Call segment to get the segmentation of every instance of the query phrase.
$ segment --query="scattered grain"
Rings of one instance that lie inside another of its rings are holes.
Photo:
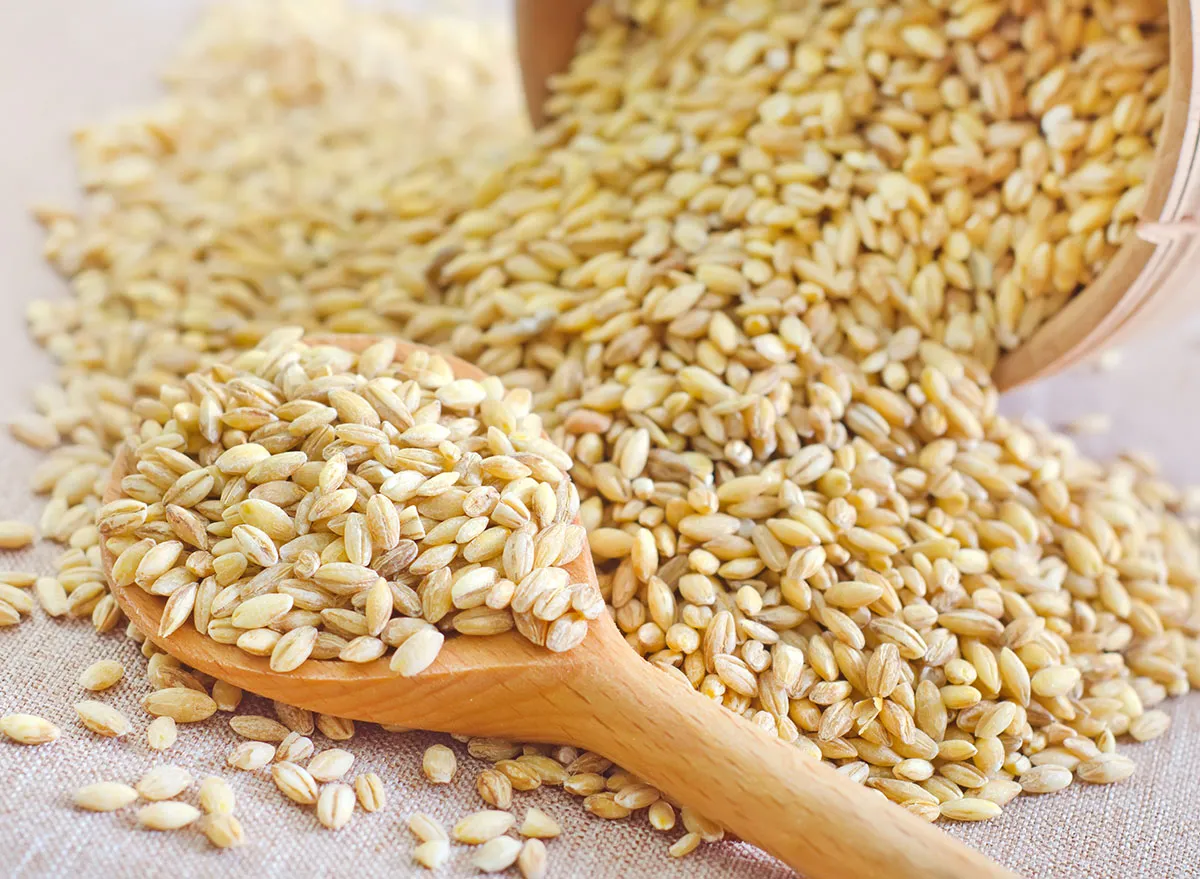
[[[514,816],[509,812],[496,810],[483,810],[465,817],[455,824],[451,834],[453,840],[470,845],[478,845],[499,837],[511,828],[515,822]]]
[[[100,782],[81,787],[73,793],[73,801],[77,807],[90,811],[99,812],[116,811],[131,804],[136,800],[138,795],[137,791],[127,785],[113,782]]]
[[[61,734],[58,727],[46,719],[31,714],[10,714],[0,717],[0,732],[12,741],[20,744],[31,745],[40,745],[55,741]],[[81,711],[81,718],[91,728]]]
[[[99,660],[88,667],[81,674],[78,682],[81,687],[91,691],[103,691],[117,684],[122,678],[124,674],[124,666],[116,660]]]
[[[142,826],[150,830],[161,831],[177,830],[192,823],[201,817],[201,812],[195,807],[189,804],[176,801],[165,801],[153,803],[138,810],[137,815],[137,822]]]

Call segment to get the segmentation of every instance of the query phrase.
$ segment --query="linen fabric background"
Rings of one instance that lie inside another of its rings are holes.
[[[0,632],[0,713],[31,712],[50,718],[64,733],[53,745],[31,748],[0,741],[0,877],[97,876],[191,877],[407,876],[423,872],[411,862],[412,839],[403,822],[414,811],[426,811],[447,826],[483,805],[474,791],[474,776],[484,766],[455,744],[461,767],[453,785],[434,787],[420,773],[421,752],[444,736],[364,730],[348,745],[357,758],[351,774],[374,770],[383,780],[389,802],[380,813],[357,813],[349,826],[336,834],[320,827],[311,808],[300,808],[278,794],[267,772],[245,773],[226,768],[225,757],[238,740],[220,716],[196,728],[181,724],[177,744],[161,755],[145,744],[144,659],[119,632],[98,638],[85,621],[48,621],[43,617]],[[52,375],[52,363],[24,336],[23,306],[34,298],[63,295],[63,285],[40,260],[41,233],[25,209],[34,201],[70,200],[75,192],[67,141],[72,128],[153,95],[156,75],[203,3],[197,0],[40,1],[0,5],[0,320],[0,419],[25,410],[32,385]],[[1200,874],[1200,816],[1195,807],[1195,779],[1200,776],[1200,695],[1167,704],[1174,721],[1165,739],[1121,748],[1138,761],[1138,772],[1126,783],[1105,787],[1077,784],[1060,794],[1018,798],[992,823],[943,827],[1026,877],[1186,877]],[[1121,367],[1110,374],[1086,367],[1005,400],[1009,412],[1032,412],[1057,425],[1098,409],[1113,415],[1113,432],[1082,444],[1100,455],[1133,446],[1156,454],[1168,475],[1184,482],[1200,477],[1195,441],[1200,415],[1192,404],[1200,390],[1200,320],[1190,320],[1129,350]],[[785,877],[790,870],[739,842],[709,845],[681,862],[667,858],[666,847],[681,831],[665,834],[650,829],[644,814],[610,823],[583,813],[579,800],[556,788],[514,795],[514,811],[536,804],[561,821],[564,835],[548,843],[551,877]],[[70,806],[70,791],[94,780],[136,781],[147,769],[170,761],[185,767],[197,778],[220,774],[232,783],[249,843],[241,849],[217,852],[196,829],[156,834],[135,828],[133,807],[113,814],[87,814]],[[117,706],[133,721],[134,731],[123,740],[101,739],[80,727],[72,705],[88,695],[75,683],[80,670],[100,658],[117,658],[127,666],[127,679],[100,698]],[[36,522],[41,505],[25,488],[37,456],[4,435],[0,440],[0,517]],[[0,558],[0,567],[48,572],[57,547],[46,545]],[[454,859],[439,875],[472,875],[469,849],[456,845]]]

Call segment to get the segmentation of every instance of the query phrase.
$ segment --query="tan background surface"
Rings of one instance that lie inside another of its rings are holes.
[[[59,723],[65,734],[55,745],[34,749],[0,743],[0,877],[137,875],[181,879],[216,875],[270,877],[411,875],[411,840],[401,821],[414,810],[425,810],[448,824],[481,805],[472,788],[479,767],[460,750],[460,776],[449,789],[431,787],[419,773],[420,752],[438,736],[368,732],[355,738],[356,770],[379,772],[390,801],[380,814],[362,815],[336,835],[319,827],[313,814],[282,800],[265,773],[227,773],[223,760],[236,738],[215,721],[200,728],[181,727],[178,744],[163,757],[147,750],[138,702],[144,691],[141,656],[119,634],[97,638],[87,623],[37,620],[0,633],[0,713],[29,710]],[[28,300],[62,293],[61,283],[40,262],[40,233],[24,209],[31,201],[69,199],[74,190],[67,144],[71,128],[154,93],[154,75],[201,4],[198,0],[0,0],[0,419],[24,410],[30,387],[50,374],[51,363],[24,338],[22,312]],[[1175,723],[1164,741],[1128,749],[1140,764],[1133,780],[1107,789],[1078,785],[1062,795],[1016,800],[998,821],[952,831],[1028,877],[1176,877],[1200,875],[1200,815],[1195,807],[1200,765],[1200,695],[1170,706]],[[1200,321],[1194,320],[1132,350],[1114,374],[1084,369],[1013,397],[1008,410],[1035,412],[1054,424],[1100,409],[1113,415],[1114,433],[1085,444],[1105,454],[1130,445],[1153,452],[1175,479],[1200,481],[1195,403],[1200,386]],[[681,863],[664,856],[670,836],[651,831],[642,815],[624,822],[602,822],[583,813],[576,798],[555,790],[517,795],[516,808],[536,803],[564,823],[564,837],[549,843],[551,876],[787,876],[788,871],[743,844],[710,845]],[[146,769],[169,760],[189,768],[196,777],[223,773],[235,787],[250,845],[219,854],[195,831],[156,835],[134,829],[131,810],[109,815],[82,814],[69,807],[69,790],[102,779],[132,782]],[[124,660],[131,676],[106,697],[133,718],[136,732],[123,741],[99,739],[78,727],[71,705],[84,695],[74,682],[80,670],[98,658]],[[23,487],[36,456],[5,437],[0,438],[0,516],[36,521],[38,507]],[[23,557],[0,560],[4,567],[47,571],[55,549],[43,547]],[[465,848],[441,875],[469,875]]]

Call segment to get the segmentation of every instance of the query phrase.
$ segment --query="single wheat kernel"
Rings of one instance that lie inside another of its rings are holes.
[[[235,794],[229,783],[219,776],[209,776],[202,781],[199,788],[199,800],[202,810],[210,815],[225,814],[230,814],[234,811],[235,803]]]
[[[601,818],[612,820],[622,819],[627,817],[631,814],[630,810],[618,804],[615,800],[615,795],[610,792],[602,792],[586,796],[583,801],[583,806],[586,811]]]
[[[276,785],[283,794],[293,801],[302,805],[311,805],[317,803],[318,793],[318,785],[305,768],[293,763],[283,761],[273,765],[271,769],[272,777]]]
[[[341,780],[350,769],[354,762],[354,755],[344,749],[332,748],[320,752],[313,756],[307,765],[307,770],[317,782],[331,782]]]
[[[69,607],[68,595],[60,581],[52,577],[38,577],[34,586],[34,593],[44,612],[51,617],[60,617],[68,613]]]
[[[543,811],[535,807],[530,807],[527,811],[518,831],[521,836],[542,839],[557,837],[561,832],[561,827],[555,820]]]
[[[289,733],[277,747],[274,758],[275,762],[287,761],[301,763],[310,759],[315,749],[311,739],[294,731]]]
[[[245,844],[245,834],[241,823],[237,817],[232,814],[222,812],[208,815],[201,820],[201,829],[215,848],[225,849],[239,846]]]
[[[648,810],[648,818],[651,826],[660,831],[668,831],[674,828],[676,821],[675,809],[663,799],[651,804]]]
[[[438,840],[448,840],[449,836],[438,821],[425,814],[417,812],[410,816],[407,821],[407,825],[412,833],[423,842]]]
[[[315,718],[316,729],[332,741],[347,741],[353,738],[355,734],[355,725],[352,720],[318,713]]]
[[[163,765],[150,770],[139,780],[135,787],[140,796],[150,801],[168,800],[173,799],[189,787],[192,782],[192,776],[186,769],[172,765]]]
[[[632,811],[636,811],[648,807],[660,799],[661,795],[657,789],[650,785],[635,782],[621,787],[616,793],[614,800],[617,804]]]
[[[1155,709],[1144,713],[1130,722],[1129,733],[1136,741],[1147,741],[1163,735],[1170,726],[1171,718],[1165,712]]]
[[[8,584],[0,583],[0,599],[21,616],[27,616],[32,612],[34,604],[34,598],[21,589]]]
[[[18,625],[21,621],[21,613],[17,608],[5,601],[0,600],[0,627],[5,627]]]
[[[383,808],[386,803],[386,795],[381,778],[375,773],[371,772],[358,775],[354,782],[354,789],[360,807],[367,813],[378,811]]]
[[[149,694],[141,700],[143,709],[152,715],[170,717],[178,723],[196,723],[211,717],[217,710],[216,704],[205,692],[187,687],[167,687]]]
[[[226,760],[229,765],[240,770],[251,771],[265,767],[271,763],[275,755],[275,749],[268,743],[255,741],[241,742],[227,756]]]
[[[120,662],[113,660],[99,660],[84,670],[81,674],[79,680],[79,685],[88,690],[95,691],[100,691],[108,689],[120,681],[124,674],[124,668]]]
[[[290,730],[304,736],[309,736],[315,731],[315,718],[312,712],[307,710],[288,705],[280,702],[273,702],[273,708],[278,719]]]
[[[521,841],[505,836],[500,836],[489,840],[481,845],[472,855],[472,863],[480,872],[489,873],[500,872],[515,864],[523,848]]]
[[[1104,753],[1086,761],[1080,762],[1076,768],[1076,774],[1080,780],[1094,784],[1108,784],[1122,781],[1130,777],[1135,769],[1135,764],[1131,759],[1119,754],[1110,754]]]
[[[484,810],[469,815],[456,823],[451,833],[452,839],[470,845],[479,845],[502,835],[514,825],[515,819],[511,813],[497,810]]]
[[[543,879],[547,875],[548,859],[546,845],[539,839],[534,838],[525,840],[517,859],[517,866],[524,879]]]
[[[86,700],[75,705],[80,721],[90,730],[99,735],[107,737],[118,737],[127,734],[131,728],[127,719],[116,709],[108,705],[91,700]]]
[[[989,820],[1000,815],[1001,807],[990,801],[969,797],[962,797],[941,803],[940,814],[948,819],[960,821],[978,821]]]
[[[448,861],[450,853],[449,841],[445,839],[431,839],[416,846],[413,851],[413,859],[419,865],[429,870],[437,870]]]
[[[488,769],[481,772],[476,779],[476,790],[483,801],[489,805],[499,809],[508,809],[512,804],[513,785],[506,775],[494,769]]]
[[[262,742],[278,743],[286,739],[290,731],[286,726],[270,718],[259,715],[239,715],[230,719],[229,725],[233,731],[244,738]]]
[[[61,734],[59,728],[49,721],[35,715],[23,714],[11,714],[0,717],[0,731],[11,740],[20,744],[37,745],[48,743],[57,740]]]
[[[189,804],[176,801],[164,801],[153,803],[140,809],[137,813],[137,822],[142,826],[151,830],[162,831],[175,830],[187,826],[202,816],[200,810]]]
[[[113,782],[99,782],[79,788],[73,795],[73,802],[80,808],[90,811],[102,812],[115,811],[129,805],[135,801],[138,795],[137,791],[127,785]]]
[[[243,697],[243,692],[240,688],[217,679],[212,685],[211,697],[216,705],[218,711],[229,712],[235,711],[240,704]]]
[[[425,750],[422,761],[422,769],[428,780],[436,784],[448,784],[453,780],[457,767],[457,760],[453,751],[445,745],[435,744]]]
[[[15,550],[25,548],[37,538],[33,527],[24,523],[10,520],[0,521],[0,549]]]
[[[356,802],[356,796],[354,790],[348,785],[340,783],[326,785],[321,791],[316,806],[316,811],[318,819],[322,825],[331,830],[340,830],[348,824],[352,817]]]
[[[668,856],[675,858],[682,858],[692,853],[701,844],[702,840],[698,833],[690,832],[685,834],[668,847]]]

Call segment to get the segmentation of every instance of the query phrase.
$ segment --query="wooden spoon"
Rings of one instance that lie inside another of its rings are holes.
[[[390,671],[386,659],[366,664],[310,660],[293,673],[273,673],[267,658],[248,655],[235,646],[216,643],[187,624],[166,638],[157,635],[165,600],[131,586],[112,589],[126,616],[159,647],[193,668],[270,699],[340,717],[447,732],[530,741],[573,744],[595,751],[811,877],[901,877],[941,879],[1008,877],[1012,874],[935,828],[732,713],[640,658],[624,639],[607,613],[593,623],[582,645],[566,653],[551,653],[513,632],[487,637],[452,636],[428,670],[408,679]],[[121,479],[134,469],[132,449],[123,446],[115,462],[103,501],[119,497]],[[376,339],[366,336],[332,336],[313,340],[361,352]],[[590,552],[568,565],[573,583],[596,578]],[[467,362],[447,357],[457,377],[480,378],[485,374]],[[103,565],[111,587],[112,553],[103,548]],[[400,342],[398,360],[422,346]]]
[[[1195,268],[1199,258],[1182,236],[1165,236],[1153,242],[1129,234],[1103,271],[1017,348],[1001,357],[992,375],[1000,390],[1011,389],[1059,372],[1129,338],[1132,330],[1161,324],[1192,304]],[[1193,53],[1196,32],[1200,32],[1200,5],[1184,0],[1168,0],[1171,74],[1166,111],[1154,165],[1146,184],[1146,199],[1140,217],[1161,224],[1173,224],[1185,217],[1200,215],[1200,174],[1196,174],[1200,112],[1192,101]],[[543,106],[548,93],[547,78],[567,68],[584,27],[584,15],[591,0],[516,0],[517,49],[528,113],[536,128],[546,122]]]

